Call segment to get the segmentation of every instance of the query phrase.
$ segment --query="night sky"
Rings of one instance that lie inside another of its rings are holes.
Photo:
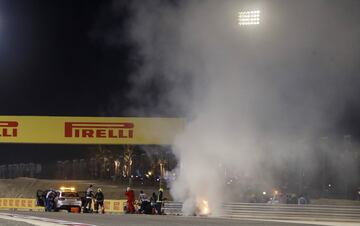
[[[78,0],[74,1],[66,0],[37,1],[33,0],[0,0],[0,70],[1,82],[0,97],[0,115],[38,115],[61,116],[132,116],[126,114],[128,107],[139,104],[131,101],[126,95],[130,88],[129,77],[141,66],[141,59],[137,57],[136,47],[130,40],[128,36],[128,22],[132,15],[126,7],[127,1],[118,1],[124,8],[114,13],[109,13],[115,2],[106,0]],[[28,145],[0,144],[0,150],[2,154],[1,163],[8,163],[22,161],[34,161],[47,159],[51,152],[64,152],[63,158],[75,157],[74,150],[79,150],[80,156],[88,151],[88,146],[54,145]],[[338,133],[352,134],[356,140],[360,137],[360,105],[355,97],[354,102],[349,102],[338,124]],[[111,108],[115,98],[117,105],[116,109]]]
[[[108,104],[114,94],[120,95],[127,87],[127,77],[134,63],[130,61],[131,44],[124,41],[123,45],[112,46],[105,44],[105,35],[112,23],[119,29],[126,20],[126,13],[115,18],[114,17],[106,18],[104,14],[111,5],[111,1],[1,1],[0,10],[1,23],[0,64],[2,83],[0,94],[1,108],[1,115],[61,115],[94,116],[108,114]],[[123,37],[126,41],[125,31]]]
[[[84,0],[76,1],[63,0],[53,1],[36,1],[30,0],[16,1],[10,0],[6,1],[2,0],[0,4],[0,63],[1,85],[0,93],[1,115],[40,115],[63,116],[123,116],[123,111],[129,103],[124,94],[129,90],[128,77],[138,63],[134,57],[132,44],[128,40],[126,32],[121,29],[126,25],[129,14],[125,8],[120,14],[107,16],[113,1]],[[85,156],[91,146],[77,145],[38,145],[0,144],[2,154],[1,163],[7,163],[25,161],[42,161],[59,153],[63,153],[55,159],[70,158],[74,156]],[[107,44],[107,33],[115,24],[121,44],[113,45]],[[115,97],[118,105],[125,107],[119,108],[115,111],[109,106]]]

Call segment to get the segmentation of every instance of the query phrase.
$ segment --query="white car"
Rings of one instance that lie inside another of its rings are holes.
[[[58,190],[57,192],[56,190],[57,196],[55,199],[55,210],[67,210],[70,212],[72,208],[77,208],[79,213],[81,210],[82,203],[81,198],[77,192],[73,191],[68,191]]]

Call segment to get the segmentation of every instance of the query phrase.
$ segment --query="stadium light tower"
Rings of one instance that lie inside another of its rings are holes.
[[[238,14],[238,23],[240,26],[244,26],[259,25],[260,23],[260,17],[261,11],[259,10],[254,10],[252,11],[240,11]]]

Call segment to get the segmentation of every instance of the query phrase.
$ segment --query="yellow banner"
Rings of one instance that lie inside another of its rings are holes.
[[[0,198],[0,209],[17,209],[26,210],[39,211],[43,211],[45,207],[37,206],[36,205],[36,200],[34,199],[18,198]],[[120,213],[124,212],[124,207],[126,204],[126,200],[105,200],[104,203],[105,212],[108,213]],[[93,207],[94,210],[94,204],[92,207]]]
[[[120,213],[124,212],[124,208],[126,204],[127,201],[125,200],[105,200],[104,202],[105,212]]]
[[[64,144],[160,144],[172,144],[176,135],[183,130],[184,122],[182,118],[138,118],[124,117],[120,118],[116,117],[62,117],[40,116],[0,116],[0,143],[29,143]]]
[[[41,208],[36,206],[36,201],[35,199],[17,198],[0,198],[0,208],[3,209],[20,209],[37,210],[37,209],[41,210]]]

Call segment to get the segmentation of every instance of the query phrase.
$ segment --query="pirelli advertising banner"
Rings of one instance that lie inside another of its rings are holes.
[[[176,135],[183,130],[184,122],[182,118],[136,118],[98,117],[61,117],[39,116],[0,116],[0,143],[33,143],[56,144],[156,144],[161,145],[168,144],[172,144]]]

